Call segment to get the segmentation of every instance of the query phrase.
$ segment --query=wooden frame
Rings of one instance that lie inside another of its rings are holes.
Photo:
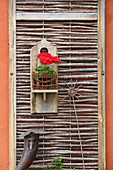
[[[98,145],[99,169],[100,170],[106,169],[105,145],[105,0],[99,0],[98,5],[99,3],[99,6],[98,11],[99,9],[98,16]]]
[[[15,0],[9,0],[9,33],[9,170],[11,170],[15,169],[16,165],[16,63],[16,44],[16,22],[15,18],[16,6]]]
[[[21,13],[16,16],[16,1],[14,0],[9,0],[9,170],[11,170],[15,169],[16,163],[16,66],[15,62],[16,56],[16,35],[15,37],[16,31],[16,19],[18,20],[23,19],[28,20],[29,18],[34,20],[35,14],[31,15],[26,14],[25,16],[22,16]],[[105,21],[105,0],[98,0],[99,4],[98,21],[98,32],[99,30],[98,39],[98,52],[99,56],[98,63],[98,110],[99,119],[98,117],[98,137],[99,145],[98,143],[99,163],[99,170],[102,170],[106,168],[105,153],[105,75],[104,77],[105,71]],[[65,19],[67,20],[71,20],[70,19],[74,20],[78,20],[78,18],[85,20],[90,20],[93,18],[87,14],[86,13],[84,18],[82,13],[81,16],[78,12],[78,14],[75,14],[76,19],[72,17],[70,13],[69,17]],[[64,20],[67,15],[67,14],[62,15],[58,14],[56,17],[56,20],[59,19],[59,15],[60,15],[60,20]],[[40,14],[36,14],[37,18],[44,19],[45,16],[41,14],[43,18],[39,18]],[[44,20],[52,20],[53,16],[53,14],[50,19],[48,13],[48,18]],[[94,20],[96,20],[98,16],[94,16]]]

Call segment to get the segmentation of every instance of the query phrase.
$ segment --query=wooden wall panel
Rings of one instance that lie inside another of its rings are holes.
[[[50,160],[57,156],[61,156],[64,160],[64,169],[70,169],[74,167],[77,169],[98,169],[98,94],[98,34],[97,17],[91,19],[91,16],[97,16],[97,0],[92,5],[91,1],[85,1],[83,7],[83,1],[76,1],[77,3],[75,6],[76,16],[82,16],[78,14],[76,9],[80,7],[79,12],[83,12],[82,18],[78,18],[70,20],[68,18],[64,20],[56,18],[55,21],[46,19],[38,21],[38,17],[32,20],[32,16],[34,16],[34,11],[40,12],[37,8],[37,2],[31,1],[35,3],[35,11],[31,2],[26,1],[18,2],[17,3],[17,10],[16,41],[16,69],[14,75],[16,72],[16,98],[17,142],[17,164],[22,153],[23,147],[23,140],[19,139],[19,135],[29,129],[36,128],[45,130],[40,137],[41,141],[39,151],[35,160],[30,169],[42,169]],[[58,54],[62,61],[59,65],[59,78],[58,109],[58,115],[55,116],[51,115],[32,115],[30,112],[30,50],[33,45],[36,45],[37,41],[41,40],[43,37],[50,41],[58,47]],[[78,92],[78,96],[70,99],[68,95],[68,91],[71,86],[75,87]],[[68,5],[68,11],[64,10],[65,6],[60,6],[68,16],[68,13],[73,14],[72,6],[73,0]],[[41,12],[45,12],[48,4],[44,0],[42,4]],[[31,9],[26,6],[22,10],[21,8],[24,5],[28,4],[31,5]],[[48,12],[55,12],[53,8],[48,10]],[[28,19],[24,18],[23,12],[27,17]],[[49,5],[53,5],[51,1]],[[91,3],[89,7],[88,2]],[[82,6],[79,6],[81,2]],[[58,12],[62,12],[59,9]]]
[[[60,156],[64,159],[64,169],[74,168],[76,169],[80,168],[81,170],[85,166],[86,169],[98,169],[98,108],[97,103],[98,93],[97,89],[98,89],[97,75],[98,69],[97,60],[98,62],[97,43],[97,21],[28,21],[19,21],[18,19],[16,27],[16,77],[17,119],[17,163],[20,158],[23,148],[23,140],[18,138],[21,133],[29,129],[34,128],[39,128],[45,132],[40,135],[40,144],[36,159],[30,168],[43,169],[43,167],[47,165],[48,162],[55,157]],[[58,83],[59,87],[58,98],[58,115],[32,115],[30,112],[30,50],[37,42],[43,38],[43,35],[49,41],[56,45],[58,49],[58,56],[63,61],[59,64],[58,75]],[[71,87],[71,82],[73,87],[78,88],[78,98],[74,99],[76,109],[77,113],[77,118],[75,113],[75,109],[73,105],[73,100],[69,100],[68,92],[68,88]],[[82,144],[80,146],[80,140]]]

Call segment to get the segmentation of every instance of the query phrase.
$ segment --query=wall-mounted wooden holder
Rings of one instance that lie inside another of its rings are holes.
[[[36,67],[41,65],[39,59],[37,59],[37,56],[40,52],[42,48],[46,48],[51,55],[53,56],[57,56],[57,48],[54,46],[53,46],[51,42],[49,42],[45,39],[41,40],[43,41],[38,42],[36,46],[32,47],[30,57],[31,71],[30,69],[31,76],[30,74],[31,82],[31,113],[57,113],[58,111],[58,88],[57,84],[58,72],[58,68],[57,64],[51,64],[49,67],[55,70],[56,74],[54,75],[46,75],[44,78],[44,75],[38,75],[34,74],[35,68]],[[35,76],[39,76],[39,78],[37,77]]]

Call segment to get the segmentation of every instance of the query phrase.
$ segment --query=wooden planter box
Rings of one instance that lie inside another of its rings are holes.
[[[41,60],[37,59],[37,56],[40,52],[42,48],[47,48],[49,53],[53,56],[57,56],[57,50],[56,46],[53,46],[51,42],[50,42],[45,39],[40,40],[35,46],[32,47],[30,55],[30,63],[31,69],[30,73],[31,85],[31,98],[30,103],[31,109],[31,113],[45,114],[58,113],[58,75],[58,68],[57,64],[54,63],[49,66],[50,68],[55,70],[56,73],[54,74],[50,74],[42,75],[34,74],[35,70],[36,67],[41,66],[40,61]]]
[[[56,74],[52,74],[40,75],[33,72],[32,73],[32,84],[33,90],[37,90],[35,89],[41,90],[58,89],[57,82],[57,74],[55,73]]]

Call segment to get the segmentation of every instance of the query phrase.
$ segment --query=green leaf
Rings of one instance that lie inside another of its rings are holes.
[[[63,166],[62,159],[58,157],[56,158],[52,161],[51,161],[53,166],[50,166],[50,168],[47,164],[47,168],[43,170],[58,170],[62,168]]]
[[[61,168],[63,167],[63,163],[58,167]]]
[[[33,73],[42,75],[43,73],[43,75],[48,74],[55,74],[55,71],[48,66],[44,65],[46,66],[39,66],[34,69],[37,70]]]
[[[51,161],[53,165],[55,164],[53,163],[55,162]]]

